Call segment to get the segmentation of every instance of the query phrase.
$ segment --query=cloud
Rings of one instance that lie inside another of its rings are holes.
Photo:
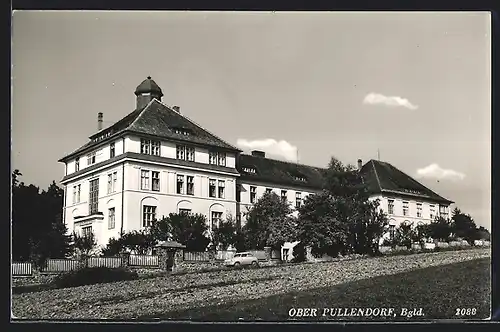
[[[288,161],[297,162],[297,147],[291,144],[284,140],[276,141],[278,140],[268,138],[268,139],[251,140],[241,139],[237,139],[237,146],[244,150],[258,150],[263,151],[269,154],[282,157]]]
[[[465,178],[465,174],[459,172],[451,169],[443,169],[437,164],[434,163],[430,165],[423,168],[417,169],[417,177],[424,178],[428,178],[440,180],[451,180],[453,181],[462,180]]]
[[[405,107],[409,109],[414,110],[418,109],[418,106],[413,104],[407,99],[401,97],[395,96],[385,96],[381,94],[375,93],[369,93],[364,99],[362,103],[372,105],[381,104],[394,107]]]

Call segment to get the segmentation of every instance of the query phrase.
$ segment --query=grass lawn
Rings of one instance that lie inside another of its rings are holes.
[[[392,275],[385,275],[341,284],[333,286],[291,292],[257,299],[237,301],[212,306],[191,308],[187,310],[168,312],[164,317],[156,315],[152,316],[143,315],[139,319],[173,319],[209,321],[262,320],[274,321],[291,319],[288,314],[290,308],[318,308],[318,318],[301,318],[308,321],[326,320],[368,320],[372,319],[383,320],[415,320],[419,321],[427,319],[483,319],[490,316],[490,258],[483,258],[464,262],[431,267]],[[376,307],[393,307],[397,316],[388,318],[348,317],[341,318],[331,317],[321,317],[324,308],[374,308]],[[408,318],[400,315],[402,307],[421,309],[425,316]],[[461,308],[475,308],[477,314],[457,316],[456,311]]]

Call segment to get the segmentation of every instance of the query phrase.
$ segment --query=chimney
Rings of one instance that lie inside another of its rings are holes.
[[[358,170],[361,170],[362,166],[362,160],[360,159],[357,160]]]
[[[177,106],[173,106],[172,109],[176,112],[180,114],[180,107],[176,105]]]
[[[98,113],[97,127],[98,131],[101,131],[103,128],[103,113],[101,112]]]
[[[251,153],[252,156],[260,157],[265,158],[265,152],[256,150],[253,150]]]

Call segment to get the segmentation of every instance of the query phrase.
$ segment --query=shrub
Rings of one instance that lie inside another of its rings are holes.
[[[122,268],[93,267],[91,268],[85,268],[58,275],[51,283],[57,288],[64,288],[95,284],[138,279],[138,274],[134,271],[130,271],[126,269]]]
[[[293,247],[293,257],[292,261],[293,263],[297,263],[306,261],[306,250],[305,246],[301,243],[299,243]]]

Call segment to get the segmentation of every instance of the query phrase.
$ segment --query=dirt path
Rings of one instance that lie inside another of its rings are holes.
[[[36,319],[128,319],[146,315],[151,316],[156,314],[164,316],[169,311],[219,304],[234,300],[259,298],[287,292],[291,290],[303,290],[337,284],[433,266],[453,263],[490,256],[490,249],[475,249],[400,256],[373,258],[348,261],[311,264],[302,264],[243,270],[231,270],[160,277],[149,279],[120,282],[13,295],[12,309],[15,316],[19,318]]]

